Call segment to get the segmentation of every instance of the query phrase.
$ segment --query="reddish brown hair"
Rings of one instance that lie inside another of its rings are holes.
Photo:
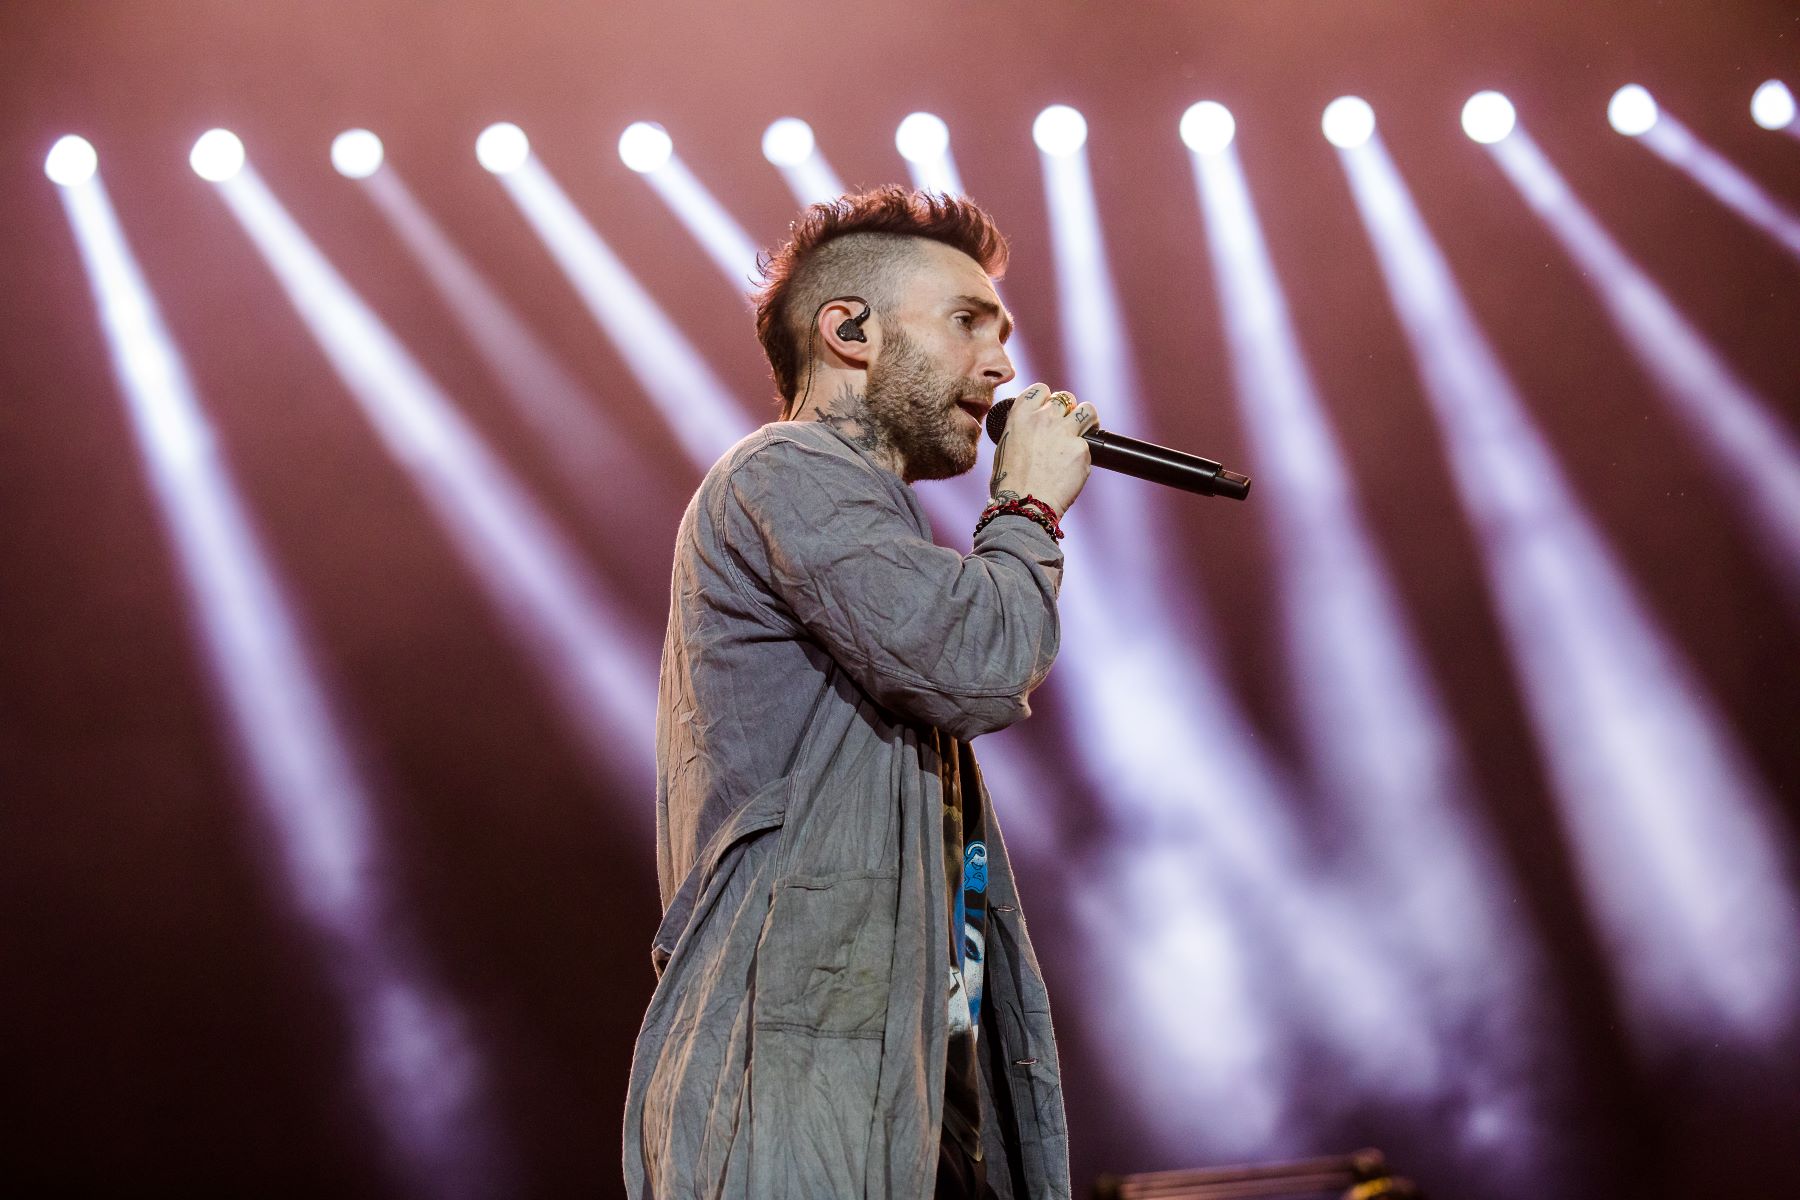
[[[790,240],[757,262],[762,281],[756,297],[756,328],[785,411],[797,394],[812,320],[823,303],[844,295],[861,295],[877,308],[894,303],[897,277],[916,257],[909,239],[922,238],[946,244],[974,259],[990,277],[1000,277],[1007,263],[1008,245],[989,215],[969,199],[890,185],[812,205],[790,226]]]

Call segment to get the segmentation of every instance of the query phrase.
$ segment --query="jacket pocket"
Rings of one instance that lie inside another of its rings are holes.
[[[754,1018],[757,1025],[826,1035],[880,1038],[884,1028],[893,968],[898,871],[863,870],[816,876],[790,876],[776,881],[773,903],[758,948],[755,972]]]
[[[725,820],[705,845],[665,911],[651,944],[652,964],[660,978],[680,942],[705,907],[705,895],[717,882],[731,852],[756,837],[783,825],[792,778],[785,775],[764,786]]]

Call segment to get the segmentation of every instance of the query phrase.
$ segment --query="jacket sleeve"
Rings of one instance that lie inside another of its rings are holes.
[[[1007,515],[988,524],[967,557],[920,536],[884,480],[854,461],[791,441],[777,439],[741,461],[728,477],[721,512],[726,564],[738,586],[757,602],[798,622],[877,703],[908,720],[938,727],[963,739],[1000,729],[1030,714],[1027,698],[1048,673],[1060,640],[1056,600],[1063,560],[1055,541],[1033,521]]]

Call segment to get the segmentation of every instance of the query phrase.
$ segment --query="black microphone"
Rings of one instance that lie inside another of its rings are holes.
[[[1096,428],[1083,436],[1090,449],[1090,462],[1095,466],[1206,496],[1222,496],[1238,500],[1246,499],[1251,483],[1249,477],[1226,469],[1217,462]],[[999,443],[1015,396],[996,402],[986,416],[986,429],[991,440]]]

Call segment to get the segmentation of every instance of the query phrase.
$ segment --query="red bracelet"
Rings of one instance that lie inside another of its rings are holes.
[[[1047,503],[1029,494],[1020,498],[993,502],[984,510],[973,532],[978,535],[995,517],[1002,515],[1021,515],[1038,524],[1058,542],[1064,538],[1057,512]]]

